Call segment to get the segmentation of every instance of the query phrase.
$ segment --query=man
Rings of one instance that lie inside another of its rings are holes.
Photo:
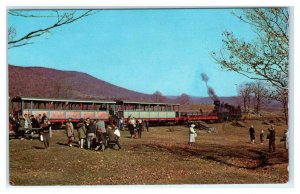
[[[123,130],[124,126],[124,121],[122,116],[119,120],[119,124],[118,122],[119,126],[118,126],[120,130]]]
[[[148,133],[149,131],[149,121],[147,120],[145,120],[145,126]]]
[[[42,133],[44,145],[46,149],[48,149],[50,145],[50,131],[51,125],[50,120],[49,122],[47,116],[44,120],[43,124],[42,125]]]
[[[288,151],[289,147],[289,132],[287,128],[284,132],[284,136],[285,142],[284,146],[287,151]]]
[[[255,143],[255,131],[253,125],[251,125],[251,127],[249,129],[250,139],[250,143],[253,144]]]
[[[286,150],[287,152],[289,148],[289,134],[288,129],[285,129],[284,132],[283,138],[279,141],[283,141],[284,143],[284,147]]]
[[[99,144],[96,148],[95,150],[98,150],[101,145],[101,151],[103,152],[105,150],[106,142],[106,130],[104,121],[100,120],[99,118],[96,123],[96,131],[97,137]],[[101,144],[100,142],[101,140]]]
[[[93,139],[95,135],[95,130],[94,121],[89,119],[88,117],[86,120],[87,137],[87,149],[91,149]]]
[[[36,118],[37,122],[40,124],[42,124],[42,117],[40,113]]]
[[[9,115],[9,133],[15,133],[16,124],[16,120],[12,114],[10,112]]]
[[[272,124],[271,127],[268,129],[269,133],[267,137],[268,140],[269,138],[269,152],[272,153],[270,152],[275,152],[275,134],[276,136],[275,131],[275,129]]]
[[[119,138],[116,134],[118,134],[118,133],[117,131],[115,135],[115,127],[113,126],[108,126],[107,131],[109,137],[109,141],[108,144],[110,143],[114,143],[119,147],[117,148],[121,149],[121,144],[120,146],[119,140],[120,136]]]
[[[43,113],[43,114],[42,118],[41,123],[44,123],[45,118],[47,118],[46,113]]]
[[[70,118],[69,118],[66,124],[66,132],[68,140],[67,139],[67,144],[71,147],[72,147],[72,143],[74,139],[74,127],[71,121],[73,120]]]
[[[39,123],[34,116],[35,115],[31,115],[31,119],[30,119],[32,124],[32,128],[40,128],[40,124]]]
[[[34,133],[38,131],[39,131],[40,126],[39,122],[35,119],[34,115],[31,115],[30,118],[31,123],[32,127],[32,129],[30,135],[30,140],[33,140]]]
[[[139,119],[138,121],[138,125],[137,129],[138,133],[138,138],[141,138],[142,134],[142,131],[144,131],[144,123],[142,119]]]
[[[23,117],[23,121],[21,121],[21,125],[23,128],[24,129],[20,131],[21,139],[22,140],[24,140],[25,136],[25,134],[26,134],[31,131],[32,127],[32,124],[30,119],[28,115],[28,114],[25,113]]]
[[[135,137],[136,133],[136,123],[134,117],[132,118],[130,118],[128,126],[131,137],[132,139],[134,134]]]
[[[24,114],[25,124],[24,123],[25,132],[27,129],[31,129],[32,128],[31,121],[26,113]]]

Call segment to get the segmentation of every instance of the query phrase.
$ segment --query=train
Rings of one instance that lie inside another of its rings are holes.
[[[109,123],[109,117],[119,118],[123,117],[126,125],[127,119],[128,118],[142,119],[148,121],[150,125],[179,124],[184,124],[190,122],[200,121],[213,122],[222,122],[228,120],[237,120],[241,118],[241,112],[240,108],[227,104],[222,103],[218,100],[214,100],[214,111],[207,113],[199,112],[191,114],[180,110],[180,104],[170,103],[146,102],[138,102],[122,100],[81,100],[69,99],[47,98],[38,98],[15,96],[11,99],[11,112],[14,117],[18,119],[22,117],[25,114],[37,116],[45,114],[52,123],[59,124],[66,122],[68,118],[72,118],[73,122],[78,122],[80,118],[99,119]]]

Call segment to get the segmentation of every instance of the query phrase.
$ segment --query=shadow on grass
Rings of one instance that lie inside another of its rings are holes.
[[[69,146],[69,145],[65,143],[57,142],[56,144],[64,146]]]
[[[45,147],[35,146],[33,146],[33,148],[38,149],[45,149]]]
[[[65,143],[57,142],[56,144],[58,145],[65,146],[69,147],[69,145]],[[76,144],[72,143],[72,147],[78,147],[79,149],[79,147],[78,143],[74,143]]]
[[[267,166],[270,166],[278,164],[283,164],[288,162],[288,158],[286,154],[281,151],[277,151],[276,153],[270,154],[264,151],[251,149],[248,149],[248,147],[231,147],[223,145],[211,144],[204,148],[198,146],[192,147],[185,145],[172,145],[150,144],[143,144],[142,146],[155,151],[166,152],[173,154],[179,157],[178,159],[182,161],[183,157],[185,161],[187,157],[198,157],[202,159],[217,162],[228,166],[240,168],[245,169],[253,170]]]

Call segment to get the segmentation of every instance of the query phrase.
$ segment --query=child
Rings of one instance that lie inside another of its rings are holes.
[[[263,144],[265,136],[264,135],[264,130],[262,129],[260,133],[260,143]]]

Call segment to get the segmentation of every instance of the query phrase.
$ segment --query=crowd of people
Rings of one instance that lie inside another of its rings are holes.
[[[46,149],[50,146],[50,139],[52,136],[52,126],[45,113],[43,115],[39,114],[35,119],[34,115],[29,115],[25,113],[21,118],[17,119],[15,119],[11,113],[9,116],[9,124],[10,132],[13,132],[14,136],[22,140],[27,136],[28,137],[32,140],[35,133],[40,135],[40,140],[44,142],[44,145]]]
[[[260,130],[259,138],[260,140],[260,144],[264,144],[265,139],[268,139],[269,143],[269,151],[270,153],[275,152],[276,146],[275,144],[276,140],[276,134],[275,129],[273,125],[271,125],[268,129],[268,133],[265,137],[265,133],[263,129]],[[288,150],[289,138],[289,134],[287,129],[285,129],[283,137],[279,140],[284,142],[284,147],[287,151]],[[251,144],[255,144],[255,130],[253,125],[251,125],[249,129],[250,141]]]
[[[95,150],[95,151],[99,150],[103,151],[107,148],[112,147],[115,145],[118,146],[118,149],[121,149],[120,139],[121,135],[120,130],[124,130],[125,126],[124,119],[122,118],[115,120],[112,115],[109,118],[108,124],[106,125],[103,120],[96,120],[88,118],[82,119],[84,118],[79,119],[76,125],[72,121],[72,117],[68,119],[65,125],[66,133],[67,138],[66,145],[72,147],[74,142],[78,143],[78,147],[82,149]],[[23,141],[26,133],[30,132],[29,136],[32,141],[33,133],[38,134],[46,149],[50,146],[50,139],[52,136],[52,125],[45,113],[43,115],[39,114],[36,118],[34,115],[29,115],[25,113],[20,119],[16,120],[11,113],[9,116],[10,130],[15,129],[15,136]],[[145,128],[149,131],[149,122],[141,119],[136,120],[134,117],[129,117],[127,122],[130,134],[132,138],[141,138],[143,132]]]
[[[130,137],[133,138],[142,138],[142,133],[145,129],[145,127],[148,133],[149,131],[149,123],[146,119],[145,121],[141,119],[138,119],[136,123],[136,121],[135,117],[129,117],[128,120],[128,128],[130,133]]]
[[[276,136],[275,129],[273,125],[271,125],[268,129],[268,133],[266,137],[263,129],[262,128],[259,135],[260,143],[260,144],[264,144],[264,142],[267,138],[269,141],[269,151],[270,153],[275,152],[276,146],[275,144],[276,140]],[[188,143],[190,146],[194,146],[196,141],[197,133],[195,129],[195,124],[191,124],[189,127],[189,139]],[[289,146],[289,133],[287,129],[284,131],[283,137],[279,140],[284,143],[284,147],[288,152]],[[250,141],[251,144],[255,144],[255,139],[256,135],[255,134],[255,130],[253,125],[251,125],[249,129]]]
[[[89,118],[83,119],[81,117],[75,127],[71,118],[68,119],[65,126],[66,127],[67,145],[72,147],[76,138],[75,131],[77,130],[78,147],[96,151],[99,150],[103,151],[107,148],[117,145],[119,150],[121,149],[120,140],[121,135],[120,130],[124,130],[125,126],[125,123],[123,118],[114,119],[111,115],[107,126],[102,119],[95,120]],[[52,125],[45,113],[43,115],[39,114],[36,118],[32,115],[24,114],[21,119],[17,120],[10,114],[9,117],[10,128],[17,130],[21,126],[22,130],[16,131],[17,137],[23,140],[26,132],[31,131],[31,140],[33,136],[32,133],[36,133],[40,134],[40,140],[43,141],[46,149],[50,146],[50,139],[52,136]],[[146,129],[149,133],[149,121],[140,119],[136,119],[133,117],[128,117],[127,121],[130,138],[142,138],[142,132]],[[261,128],[259,135],[260,144],[264,144],[264,140],[268,139],[269,143],[269,153],[275,152],[276,148],[275,141],[276,143],[276,134],[274,126],[272,124],[268,129],[268,134],[265,136],[265,131]],[[188,144],[194,147],[197,135],[195,128],[195,124],[191,124],[189,127],[189,139]],[[284,142],[284,148],[288,151],[289,139],[289,134],[287,129],[285,129],[283,137],[279,140]],[[249,129],[250,141],[251,144],[255,144],[255,140],[256,138],[254,126],[252,124]]]
[[[103,151],[107,148],[117,145],[119,150],[121,149],[120,140],[121,134],[119,129],[115,123],[110,123],[106,126],[103,120],[96,120],[88,118],[85,119],[81,118],[76,126],[77,129],[78,145],[81,149],[85,148],[89,150],[95,150],[95,151],[99,150]],[[75,130],[74,128],[71,117],[66,124],[67,144],[72,148],[72,144],[75,139]]]

